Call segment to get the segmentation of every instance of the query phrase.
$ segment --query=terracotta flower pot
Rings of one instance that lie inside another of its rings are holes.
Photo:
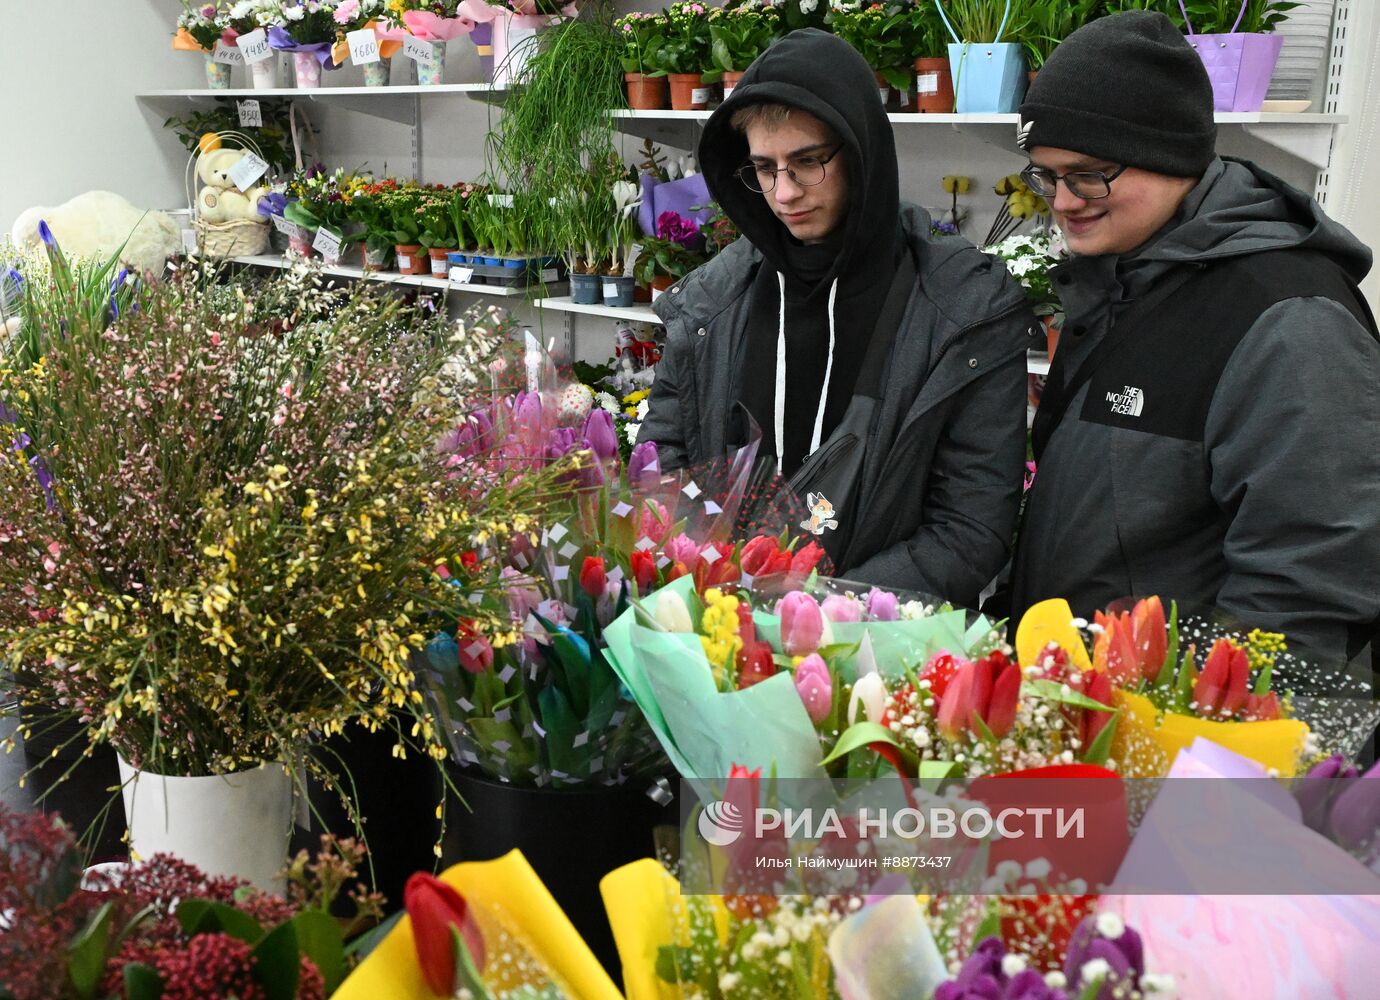
[[[1038,73],[1038,70],[1030,70],[1027,75],[1028,77],[1028,84],[1032,84],[1034,83]]]
[[[429,272],[429,266],[423,266],[424,257],[420,245],[398,245],[396,249],[398,270],[405,275],[412,275]]]
[[[954,111],[955,98],[950,63],[947,58],[917,58],[914,64],[916,72],[916,98],[914,110],[920,113],[950,113]]]
[[[649,77],[640,73],[625,73],[629,108],[636,110],[660,110],[666,108],[667,94],[667,77]]]
[[[701,110],[706,108],[712,94],[712,87],[704,84],[702,74],[669,74],[672,109],[678,111]]]
[[[431,248],[428,252],[430,259],[430,272],[433,277],[447,278],[449,274],[449,265],[448,254],[456,252],[456,248]]]
[[[723,96],[726,101],[744,74],[740,71],[725,71],[722,76],[723,92]]]
[[[677,279],[668,275],[657,275],[652,278],[650,283],[651,291],[651,300],[655,301],[657,297],[671,287]]]

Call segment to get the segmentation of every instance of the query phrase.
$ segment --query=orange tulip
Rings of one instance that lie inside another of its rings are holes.
[[[1215,643],[1194,686],[1193,696],[1198,714],[1205,717],[1234,718],[1239,711],[1246,706],[1249,695],[1248,686],[1250,667],[1246,652],[1224,637]]]

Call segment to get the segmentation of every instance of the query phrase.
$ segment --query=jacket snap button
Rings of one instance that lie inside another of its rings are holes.
[[[978,368],[978,359],[974,358],[969,358],[968,364],[970,368]]]
[[[702,337],[707,335],[707,330],[702,327],[697,330],[697,336]]]
[[[671,289],[672,294],[678,294],[680,290],[680,286],[673,286]]]

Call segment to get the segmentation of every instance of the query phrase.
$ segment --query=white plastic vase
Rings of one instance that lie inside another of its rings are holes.
[[[204,777],[172,777],[136,770],[120,757],[118,762],[131,849],[140,860],[161,852],[172,854],[192,864],[208,875],[237,876],[266,891],[282,888],[276,876],[285,864],[293,817],[292,779],[282,765],[268,762],[255,769],[227,775]]]
[[[253,89],[259,90],[270,89],[277,89],[279,85],[279,73],[281,61],[276,51],[270,58],[250,64],[249,68]]]

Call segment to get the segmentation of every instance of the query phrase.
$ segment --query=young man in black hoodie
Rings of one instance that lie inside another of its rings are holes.
[[[1156,594],[1197,611],[1219,608],[1248,625],[1287,633],[1295,653],[1336,664],[1355,656],[1372,637],[1380,605],[1380,342],[1358,284],[1371,267],[1371,253],[1306,195],[1249,162],[1216,157],[1212,87],[1198,56],[1164,14],[1135,12],[1094,21],[1065,40],[1042,69],[1022,105],[1020,136],[1032,164],[1026,176],[1050,201],[1074,258],[1051,272],[1067,317],[1033,435],[1038,467],[1020,536],[1013,573],[1013,620],[1037,600],[1064,596],[1081,616],[1121,598]]]
[[[761,428],[763,450],[814,514],[809,523],[834,560],[839,576],[925,592],[971,606],[1005,561],[1018,507],[1025,449],[1025,354],[1036,332],[1022,292],[1000,263],[958,238],[934,238],[925,212],[900,204],[894,139],[870,69],[849,45],[827,33],[807,28],[787,35],[757,60],[707,124],[697,154],[711,193],[741,230],[744,237],[671,289],[656,303],[668,336],[640,438],[657,442],[664,469],[707,460],[747,443],[753,425]]]

